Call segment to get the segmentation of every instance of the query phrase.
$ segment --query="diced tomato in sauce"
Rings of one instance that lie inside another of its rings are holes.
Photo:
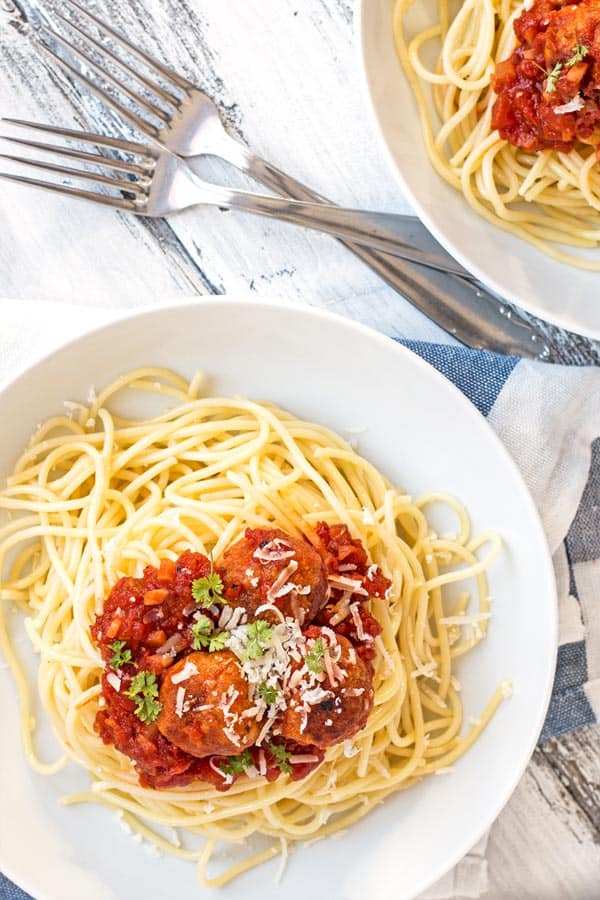
[[[137,672],[154,673],[159,690],[170,666],[199,649],[194,646],[193,626],[199,607],[192,594],[193,581],[209,576],[212,570],[211,560],[199,553],[186,551],[176,561],[163,560],[158,568],[147,566],[141,578],[123,577],[113,586],[90,632],[107,664],[102,678],[102,701],[96,716],[94,728],[106,744],[111,744],[131,758],[143,786],[159,789],[183,786],[197,780],[205,781],[220,791],[226,791],[243,773],[226,774],[228,757],[195,757],[175,745],[162,734],[155,722],[146,723],[136,716],[136,702],[126,695]],[[337,632],[350,640],[366,662],[375,655],[373,639],[382,629],[364,605],[369,596],[384,597],[390,584],[377,567],[369,565],[366,553],[359,540],[353,539],[345,526],[330,526],[320,523],[317,530],[321,543],[320,554],[328,575],[351,577],[364,586],[364,593],[356,597],[361,626],[358,630],[353,616],[333,627]],[[274,730],[274,741],[283,747],[290,760],[290,779],[303,779],[323,761],[324,751],[311,744],[298,744],[291,740],[284,741]],[[270,782],[281,775],[281,761],[272,754],[268,738],[261,747],[253,746],[248,749],[254,768]],[[330,602],[314,621],[320,625],[329,624],[336,599],[344,593],[332,586]],[[215,622],[217,615],[204,608],[201,612]],[[250,533],[259,543],[260,532]],[[119,656],[118,649],[131,655]]]
[[[519,44],[509,59],[498,63],[492,81],[492,87],[497,95],[492,112],[492,127],[498,130],[502,138],[527,151],[550,149],[569,152],[577,139],[599,144],[600,108],[598,101],[600,85],[600,0],[536,0],[530,9],[524,10],[513,25]]]

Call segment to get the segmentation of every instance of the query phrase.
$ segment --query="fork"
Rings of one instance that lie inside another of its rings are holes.
[[[244,145],[229,135],[221,120],[219,111],[213,100],[190,81],[141,49],[75,0],[64,0],[62,5],[79,14],[98,29],[103,40],[110,39],[147,66],[145,75],[56,9],[55,13],[86,45],[85,52],[53,29],[45,27],[42,31],[136,104],[140,113],[133,111],[64,59],[41,39],[40,44],[67,73],[79,80],[137,129],[167,149],[185,158],[193,168],[202,155],[218,156],[276,193],[299,200],[329,203],[325,198],[253,153]],[[396,226],[407,244],[422,251],[416,267],[410,259],[402,260],[362,245],[344,242],[347,247],[392,287],[441,327],[467,345],[548,360],[555,354],[547,341],[531,324],[514,311],[507,311],[499,298],[489,292],[446,252],[414,216],[396,216]],[[106,64],[118,66],[129,79],[118,78],[106,69]],[[153,101],[131,85],[135,81],[153,96]],[[420,266],[428,266],[431,261],[434,266],[426,279]],[[89,47],[93,49],[105,65],[100,65],[92,56]],[[460,275],[444,279],[444,271]],[[461,284],[460,277],[468,280]]]
[[[67,72],[83,81],[89,89],[110,105],[133,126],[164,148],[182,157],[218,156],[280,193],[292,198],[291,192],[284,191],[280,181],[288,176],[251,154],[225,130],[216,106],[210,98],[187,80],[137,48],[112,28],[76,2],[70,2],[73,6],[142,60],[160,73],[161,84],[131,66],[57,10],[55,14],[109,63],[117,64],[155,96],[154,101],[113,75],[106,67],[51,28],[45,27],[41,30],[139,106],[154,123],[129,109],[98,84],[71,65],[43,41],[42,46]],[[305,210],[288,202],[268,203],[271,198],[263,197],[263,209],[248,208],[242,204],[242,194],[248,197],[248,192],[233,192],[217,204],[227,208],[245,209],[322,230],[340,239],[383,251],[404,260],[474,281],[473,276],[444,250],[414,218],[397,214],[342,210],[305,188],[301,202],[314,204]],[[265,170],[260,178],[250,170],[255,163]],[[422,228],[424,232],[417,244],[413,243],[414,234]],[[315,220],[311,225],[307,214],[315,212]],[[316,203],[322,211],[317,217]]]
[[[299,209],[305,215],[341,215],[346,211],[336,208],[271,197],[262,197],[222,188],[202,181],[179,157],[158,147],[91,133],[38,124],[22,120],[6,120],[15,125],[38,130],[49,136],[94,145],[94,150],[106,148],[114,153],[109,155],[74,148],[68,145],[2,135],[3,139],[25,148],[78,163],[77,167],[33,157],[0,153],[0,158],[35,169],[49,175],[88,182],[89,189],[42,178],[0,172],[0,179],[40,188],[71,197],[93,201],[123,211],[151,217],[161,216],[200,203],[227,207],[241,201],[242,207],[270,215],[276,206],[278,216],[282,205],[291,207],[290,217],[296,219]],[[432,308],[440,306],[447,309],[462,308],[476,297],[477,287],[464,279],[415,266],[406,276],[407,284]],[[516,328],[512,340],[514,349],[524,351],[529,357],[543,352],[543,346],[537,346]],[[477,336],[475,319],[472,326],[474,341]],[[96,172],[86,166],[95,166]]]
[[[211,98],[192,83],[131,43],[128,39],[75,0],[65,0],[64,5],[77,11],[98,28],[104,38],[112,39],[154,71],[152,77],[134,68],[57,9],[53,12],[79,39],[88,45],[84,50],[50,27],[43,27],[42,34],[48,35],[60,46],[137,105],[141,115],[124,105],[96,82],[77,69],[42,41],[43,48],[67,72],[82,82],[134,127],[167,149],[186,159],[192,167],[199,157],[209,155],[219,157],[276,193],[293,199],[331,205],[331,202],[252,153],[241,143],[229,135],[222,122],[218,108]],[[396,215],[394,225],[407,247],[412,245],[419,251],[414,258],[403,254],[402,259],[455,274],[473,281],[472,275],[439,245],[415,217]],[[384,268],[391,263],[367,249],[350,246],[353,251],[374,268]],[[129,81],[119,79],[107,69],[107,63],[119,66],[129,77]],[[131,80],[136,81],[154,96],[154,101],[133,86]],[[102,65],[92,54],[102,59]]]
[[[190,169],[180,157],[161,148],[86,132],[71,130],[18,119],[5,118],[1,121],[18,126],[35,129],[53,135],[111,148],[140,157],[142,162],[132,163],[51,144],[1,134],[2,139],[31,149],[59,155],[104,167],[108,166],[126,173],[129,177],[116,179],[103,172],[97,174],[82,168],[76,169],[31,158],[1,153],[0,158],[23,165],[28,165],[64,177],[90,180],[131,196],[118,196],[0,172],[0,178],[25,183],[104,204],[143,216],[163,217],[196,205],[210,205],[225,210],[239,210],[277,219],[378,248],[400,258],[425,261],[429,267],[447,272],[444,262],[406,244],[388,226],[394,222],[394,214],[345,209],[335,206],[256,194],[213,184],[202,179]]]

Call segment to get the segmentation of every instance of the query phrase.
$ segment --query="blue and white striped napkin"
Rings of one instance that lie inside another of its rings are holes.
[[[565,367],[443,345],[406,341],[407,345],[451,380],[486,417],[516,461],[538,507],[552,552],[557,581],[559,602],[559,651],[553,694],[540,742],[600,721],[600,369],[589,367]]]
[[[406,345],[452,381],[486,417],[516,461],[538,507],[553,555],[560,607],[560,645],[553,694],[540,741],[600,722],[600,369],[557,366],[446,345],[407,341]],[[116,316],[114,311],[45,304],[2,301],[4,323],[0,335],[0,380],[65,339]],[[421,900],[440,900],[452,897],[479,897],[487,888],[484,840],[453,870],[424,895]],[[0,874],[0,899],[24,900],[28,897]]]

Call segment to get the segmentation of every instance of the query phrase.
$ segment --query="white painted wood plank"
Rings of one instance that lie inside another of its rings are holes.
[[[252,0],[230,4],[207,0],[182,3],[166,0],[126,5],[111,0],[96,7],[145,46],[205,86],[218,101],[232,123],[258,151],[341,202],[403,211],[407,209],[370,132],[348,21],[349,6],[311,1],[298,7],[289,0]],[[345,313],[394,334],[442,339],[439,331],[333,240],[274,222],[210,210],[194,210],[173,218],[170,227],[202,274],[198,288],[232,292],[250,288],[258,294],[300,299]],[[120,304],[124,295],[146,291],[150,299],[190,292],[184,276],[172,265],[167,277],[161,255],[154,256],[144,227],[125,222],[120,215],[5,185],[0,188],[0,228],[13,236],[9,247],[0,250],[0,294],[39,296],[44,292],[71,302],[80,296],[78,286],[85,279],[96,302]],[[82,93],[57,72],[51,85],[47,68],[31,40],[4,32],[1,40],[7,50],[0,87],[0,108],[4,114],[19,114],[71,124],[76,118],[73,104],[81,106],[87,127],[116,127],[97,100]],[[130,274],[117,265],[115,247],[132,260]],[[14,224],[14,207],[21,205],[20,223]],[[46,261],[43,273],[34,262],[42,257]],[[93,258],[93,279],[88,278],[88,266]]]
[[[597,832],[581,809],[558,779],[548,761],[538,752],[508,804],[492,830],[487,850],[490,889],[484,900],[596,900],[600,895],[600,846]],[[600,726],[587,732],[595,737],[596,755],[596,776],[600,769]]]
[[[203,291],[201,276],[180,258],[169,265],[168,229],[163,229],[165,237],[164,254],[152,233],[132,218],[88,204],[67,202],[40,191],[22,189],[2,182],[0,188],[0,296],[35,297],[113,306],[128,302],[130,296],[140,294],[151,298]],[[79,125],[69,110],[62,92],[51,79],[46,65],[30,51],[29,42],[10,27],[1,32],[0,71],[0,114]]]

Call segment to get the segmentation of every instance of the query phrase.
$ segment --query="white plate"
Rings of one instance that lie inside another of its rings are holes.
[[[554,671],[556,640],[556,604],[552,566],[538,514],[515,466],[487,423],[459,391],[421,359],[379,334],[347,320],[314,309],[218,299],[145,312],[97,329],[70,343],[32,367],[0,392],[0,421],[11,423],[0,444],[0,478],[6,474],[35,424],[62,408],[63,399],[86,399],[90,385],[101,386],[132,367],[149,363],[172,367],[189,376],[199,368],[211,375],[211,391],[274,401],[309,419],[339,431],[362,426],[358,449],[394,481],[415,495],[432,489],[452,492],[467,504],[477,529],[498,528],[507,547],[491,572],[494,616],[487,641],[460,663],[466,715],[477,715],[501,679],[512,678],[515,696],[503,705],[481,738],[449,775],[434,777],[390,799],[341,838],[294,850],[281,887],[275,886],[276,861],[219,890],[219,897],[256,900],[285,895],[291,900],[329,896],[347,900],[397,900],[415,896],[457,862],[490,826],[519,780],[535,744],[545,714]],[[0,769],[0,868],[38,898],[65,900],[150,897],[154,900],[204,896],[191,865],[166,858],[156,859],[120,829],[112,812],[93,806],[62,808],[60,795],[86,783],[86,777],[74,767],[54,777],[33,776],[24,759],[19,738],[16,690],[8,671],[0,669],[0,715],[2,742]],[[42,739],[42,756],[53,759],[52,741]],[[35,661],[24,638],[19,646],[22,657]]]
[[[600,273],[586,272],[555,261],[524,241],[485,221],[471,209],[462,194],[450,187],[434,170],[428,161],[414,97],[395,51],[392,30],[392,0],[361,0],[359,7],[358,30],[363,71],[376,126],[395,174],[424,224],[447,250],[488,287],[509,301],[542,318],[576,332],[600,339]],[[411,12],[411,17],[420,16],[425,24],[433,22],[430,12],[438,0],[418,0]]]

